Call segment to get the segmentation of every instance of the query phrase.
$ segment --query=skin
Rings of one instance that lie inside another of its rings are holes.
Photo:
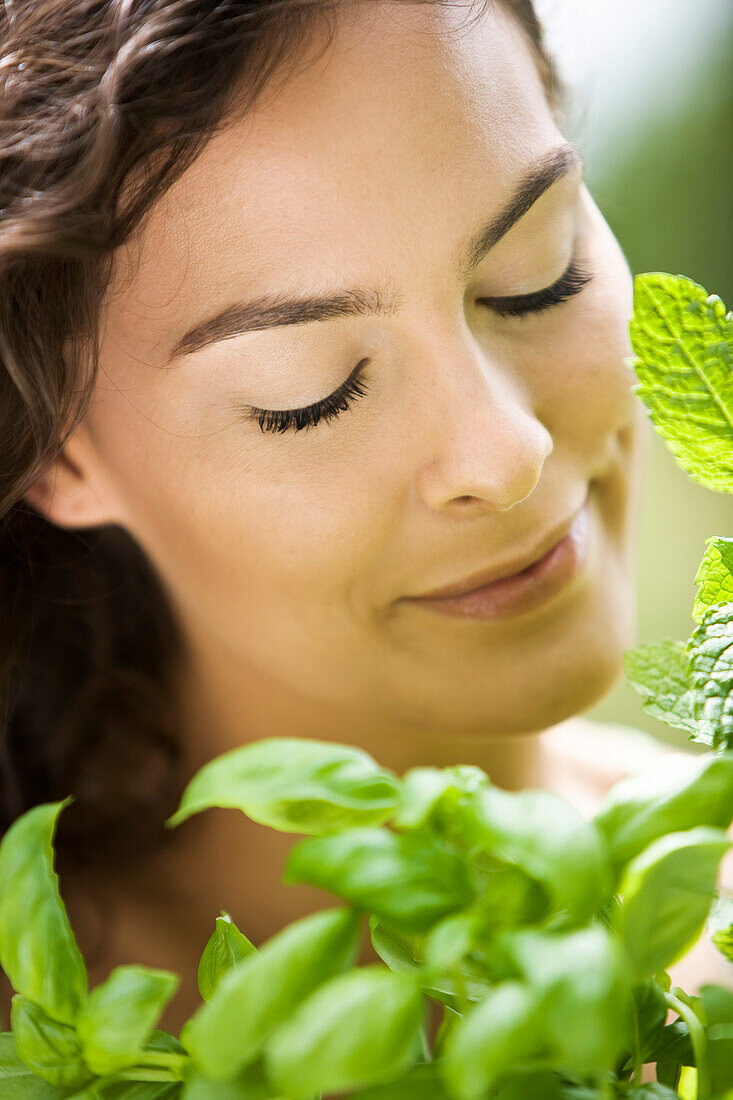
[[[123,524],[155,563],[176,607],[187,643],[188,665],[181,679],[187,773],[229,748],[259,737],[296,734],[356,743],[399,772],[414,764],[478,763],[505,788],[562,785],[543,750],[542,732],[591,708],[621,677],[623,650],[634,643],[633,544],[648,430],[627,363],[632,278],[619,246],[574,167],[552,185],[468,277],[456,274],[454,256],[475,229],[498,213],[532,164],[565,140],[547,103],[529,44],[500,4],[466,30],[464,8],[369,3],[341,13],[331,48],[272,86],[253,112],[232,118],[158,204],[135,241],[119,252],[104,312],[99,374],[90,413],[27,499],[62,527]],[[238,815],[216,810],[182,824],[164,855],[138,860],[118,921],[117,955],[191,973],[219,905],[229,910],[255,942],[298,914],[329,903],[318,890],[278,886],[282,857],[293,838],[267,834]],[[444,617],[400,600],[528,555],[579,509],[590,485],[590,550],[584,573],[561,597],[526,615],[484,622]],[[273,291],[304,293],[387,282],[402,298],[401,312],[252,332],[168,361],[170,350],[190,326],[233,303]],[[263,433],[237,407],[294,408],[328,396],[367,355],[367,393],[336,419],[299,432]],[[501,317],[477,299],[539,291],[562,275],[574,251],[594,278],[572,299],[526,318]],[[227,853],[244,843],[250,855],[238,878]],[[179,999],[181,1019],[195,994],[186,986]],[[174,917],[186,905],[186,928]]]

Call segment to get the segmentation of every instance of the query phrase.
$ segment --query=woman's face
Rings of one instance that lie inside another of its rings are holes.
[[[525,732],[547,727],[597,702],[620,677],[622,651],[633,642],[632,537],[647,425],[626,363],[632,278],[618,245],[582,182],[582,169],[555,123],[524,34],[500,5],[470,25],[464,7],[369,3],[342,10],[330,49],[269,88],[253,112],[225,126],[155,208],[134,245],[121,251],[106,308],[96,395],[82,429],[94,450],[88,483],[105,516],[130,530],[164,577],[191,643],[225,655],[250,683],[259,678],[304,701],[372,721],[459,732]],[[563,592],[531,612],[487,619],[452,617],[404,599],[530,556],[577,513],[589,490],[590,545],[584,570]],[[329,397],[361,363],[362,392],[335,417],[278,432],[247,409],[293,410]],[[501,313],[490,300],[531,294],[558,282],[574,259],[593,278],[568,300],[522,316]],[[358,303],[355,311],[302,318],[285,301],[337,295]],[[264,304],[278,306],[268,324],[255,314]],[[481,255],[474,245],[488,225],[494,228]]]

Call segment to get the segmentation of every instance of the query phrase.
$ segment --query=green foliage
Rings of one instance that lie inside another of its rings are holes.
[[[202,954],[198,969],[198,987],[203,1001],[209,1001],[224,974],[257,949],[235,926],[228,914],[222,911],[221,916],[216,919],[215,928]]]
[[[190,781],[169,826],[213,806],[235,807],[263,826],[304,835],[289,852],[283,880],[323,888],[346,904],[296,920],[256,948],[222,911],[197,965],[201,1004],[182,1028],[180,1039],[155,1026],[178,985],[177,975],[140,966],[120,966],[92,990],[62,902],[53,863],[53,838],[59,814],[69,800],[35,807],[13,824],[0,842],[0,963],[14,987],[10,1034],[0,1035],[0,1100],[313,1100],[344,1091],[358,1100],[669,1100],[733,1100],[733,991],[711,983],[693,997],[671,983],[668,970],[705,931],[727,959],[733,959],[733,902],[715,889],[733,818],[733,589],[733,539],[709,538],[696,579],[695,626],[687,642],[666,639],[626,650],[625,669],[646,710],[710,748],[699,756],[663,758],[650,769],[615,784],[591,821],[549,790],[504,791],[476,766],[417,767],[398,778],[356,747],[298,738],[275,738],[244,746],[210,762]],[[721,491],[733,491],[733,400],[731,319],[719,300],[685,278],[655,274],[637,278],[632,336],[640,396],[676,459],[697,481]],[[367,924],[378,964],[356,965],[360,937]],[[440,1015],[434,1038],[425,1030],[428,1004]],[[641,1084],[642,1065],[655,1063],[657,1082]]]
[[[169,821],[168,826],[175,826],[193,814],[213,806],[238,808],[254,821],[282,831],[320,835],[346,827],[383,824],[396,809],[398,782],[391,773],[379,767],[366,752],[353,747],[299,738],[269,738],[232,750],[207,763],[186,787],[179,808]]]

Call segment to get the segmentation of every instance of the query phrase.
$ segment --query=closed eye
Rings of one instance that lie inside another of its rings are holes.
[[[478,299],[479,303],[487,306],[500,316],[520,316],[538,312],[565,301],[578,294],[592,279],[593,275],[582,268],[580,264],[573,258],[566,270],[555,283],[541,290],[518,296],[486,297]]]

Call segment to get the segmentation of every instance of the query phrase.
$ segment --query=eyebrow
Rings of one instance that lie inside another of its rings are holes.
[[[175,344],[171,350],[168,361],[195,352],[210,344],[258,330],[328,321],[334,319],[362,315],[391,315],[398,310],[399,296],[382,288],[355,287],[324,295],[298,297],[268,294],[247,303],[235,303],[213,316],[195,324]],[[490,222],[477,230],[464,245],[457,258],[456,269],[462,280],[466,280],[494,246],[498,243],[551,185],[573,168],[583,165],[582,155],[572,143],[565,142],[550,149],[522,177],[510,198]]]

